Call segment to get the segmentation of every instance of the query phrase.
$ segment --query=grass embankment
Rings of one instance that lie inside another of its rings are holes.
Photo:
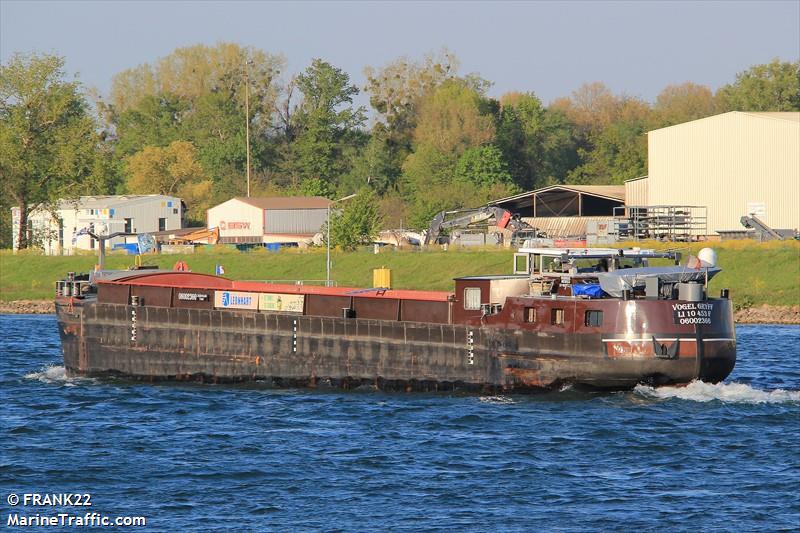
[[[341,286],[372,286],[372,268],[384,266],[391,268],[393,287],[435,290],[452,290],[452,278],[456,276],[482,274],[502,274],[511,272],[513,250],[489,250],[451,249],[447,251],[384,251],[376,255],[368,251],[351,253],[337,252],[332,253],[332,277]],[[759,243],[740,241],[712,243],[718,254],[718,261],[723,270],[710,284],[712,295],[724,287],[729,288],[737,308],[761,305],[791,306],[800,304],[800,242]],[[241,253],[227,248],[216,247],[188,255],[145,256],[145,263],[171,269],[177,260],[184,260],[194,272],[214,273],[215,264],[223,264],[227,277],[234,279],[265,280],[321,280],[325,278],[325,250],[320,250]],[[2,252],[0,256],[0,301],[52,299],[54,282],[69,271],[84,272],[94,267],[95,256],[50,257],[27,253],[18,255]],[[106,267],[112,269],[123,269],[133,264],[133,256],[109,254]],[[679,245],[684,253],[696,253],[705,243]],[[635,243],[640,247],[677,248],[659,243]]]

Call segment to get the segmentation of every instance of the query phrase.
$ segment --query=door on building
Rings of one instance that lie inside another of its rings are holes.
[[[166,218],[159,218],[158,221],[158,231],[165,231],[166,229]]]
[[[132,219],[130,218],[125,218],[124,221],[125,223],[124,228],[124,232],[127,233],[132,233]]]

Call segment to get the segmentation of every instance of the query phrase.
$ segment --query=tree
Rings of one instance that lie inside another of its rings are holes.
[[[457,162],[454,174],[455,180],[481,187],[501,183],[509,185],[513,182],[501,151],[496,146],[483,146],[466,149]]]
[[[389,131],[401,136],[412,131],[416,125],[416,110],[421,99],[432,92],[448,79],[455,79],[458,69],[458,61],[452,53],[444,49],[437,54],[429,54],[421,61],[413,61],[406,57],[399,58],[379,69],[368,67],[364,70],[367,80],[366,90],[370,95],[370,102]]]
[[[776,59],[767,64],[756,65],[745,71],[737,74],[735,82],[720,89],[717,94],[723,109],[731,111],[800,111],[800,61],[792,62],[781,62]]]
[[[423,144],[407,157],[403,165],[402,191],[407,197],[428,196],[431,185],[443,185],[452,181],[458,156],[451,152],[444,152],[431,145]]]
[[[412,151],[413,132],[416,127],[420,102],[448,80],[456,79],[458,68],[458,59],[445,48],[439,52],[428,54],[421,60],[415,61],[405,57],[401,57],[380,68],[367,67],[364,71],[367,78],[366,92],[370,94],[370,103],[378,119],[372,129],[370,142],[366,149],[365,164],[369,176],[376,180],[376,189],[382,193],[390,189],[397,189],[404,161]]]
[[[65,80],[64,59],[56,56],[16,54],[0,67],[0,168],[3,195],[11,198],[20,208],[19,230],[17,237],[19,248],[28,248],[27,221],[30,207],[51,203],[60,198],[76,196],[90,189],[107,177],[92,174],[103,166],[96,166],[96,153],[99,140],[96,125],[89,113],[78,82]]]
[[[578,130],[584,134],[590,131],[597,131],[611,124],[617,119],[620,102],[620,98],[614,95],[612,91],[602,82],[584,83],[572,93],[571,97],[558,99],[553,102],[550,107],[564,112],[568,119],[577,126]]]
[[[349,75],[343,71],[320,59],[314,59],[309,67],[296,80],[297,86],[303,95],[303,102],[294,114],[294,119],[299,126],[295,148],[295,160],[292,168],[304,179],[319,178],[335,184],[339,176],[347,170],[341,166],[343,145],[349,139],[348,134],[354,129],[362,126],[365,120],[365,110],[361,107],[355,109],[351,107],[353,98],[358,92],[358,88],[350,83]]]
[[[185,141],[175,141],[165,148],[147,146],[141,151],[128,158],[128,190],[133,193],[146,194],[179,195],[189,206],[189,218],[198,222],[203,220],[205,211],[211,204],[211,181],[207,179],[201,165],[197,160],[197,152],[192,143]]]
[[[331,244],[347,250],[354,250],[357,246],[372,243],[380,228],[381,220],[378,197],[369,187],[363,187],[354,197],[345,203],[343,208],[333,213],[330,220],[331,228]]]
[[[116,134],[116,152],[122,158],[133,154],[148,146],[166,146],[182,137],[181,126],[183,117],[189,109],[189,104],[171,95],[147,95],[141,99],[135,108],[126,109],[118,114],[115,118],[113,126]]]
[[[659,126],[664,127],[694,120],[714,115],[717,111],[717,104],[713,94],[709,88],[689,82],[679,85],[670,85],[664,88],[657,97],[654,109]]]
[[[510,93],[503,96],[500,101],[501,107],[498,122],[496,143],[503,153],[515,183],[523,188],[531,189],[555,182],[563,182],[566,174],[579,164],[572,125],[567,119],[565,113],[557,109],[546,109],[534,93]]]
[[[180,48],[151,65],[147,64],[119,73],[113,78],[110,101],[100,103],[100,109],[116,133],[117,157],[123,159],[149,146],[165,147],[175,140],[191,141],[197,149],[197,157],[213,184],[217,196],[241,194],[244,189],[246,166],[246,144],[245,89],[249,87],[251,164],[255,176],[268,176],[268,165],[278,167],[266,139],[272,131],[279,89],[276,80],[285,63],[282,57],[230,43],[220,43],[212,47],[202,45]]]
[[[626,180],[646,174],[647,141],[645,134],[650,128],[649,121],[649,108],[645,103],[632,99],[623,102],[618,112],[618,119],[601,130],[591,132],[588,138],[589,148],[579,150],[584,163],[568,174],[568,183],[603,184],[622,183]]]
[[[420,105],[417,125],[414,131],[414,140],[417,145],[429,145],[445,153],[453,153],[458,156],[468,148],[488,144],[494,139],[495,131],[493,117],[482,112],[486,106],[480,94],[465,84],[457,81],[447,81],[432,94],[423,100]]]
[[[584,85],[572,94],[572,98],[555,101],[550,107],[562,111],[575,126],[575,138],[580,164],[568,173],[566,181],[570,183],[581,183],[600,184],[621,183],[626,179],[640,176],[645,173],[647,144],[644,134],[653,127],[653,116],[649,105],[642,100],[624,95],[615,95],[603,84],[598,82]]]
[[[270,116],[274,109],[278,94],[278,85],[274,82],[286,63],[283,57],[233,43],[222,42],[214,46],[196,45],[177,49],[167,56],[160,59],[153,65],[145,64],[122,72],[114,76],[107,110],[116,115],[130,109],[138,109],[142,101],[149,96],[169,96],[185,102],[194,102],[211,93],[221,93],[232,97],[240,108],[244,108],[244,90],[246,78],[250,84],[251,111],[255,117]]]
[[[330,189],[327,182],[319,178],[308,178],[301,183],[299,193],[304,196],[318,196],[330,198],[334,195]]]

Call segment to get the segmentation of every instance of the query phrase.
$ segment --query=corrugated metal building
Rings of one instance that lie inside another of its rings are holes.
[[[647,176],[640,177],[625,181],[625,204],[632,206],[641,206],[648,205],[648,181]]]
[[[637,197],[627,197],[627,205],[691,205],[707,207],[707,227],[710,234],[720,231],[741,230],[740,217],[752,213],[775,229],[800,229],[800,112],[761,113],[755,112],[731,112],[648,132],[648,178],[628,181],[625,188]],[[640,202],[641,190],[646,196],[646,202]]]
[[[293,242],[302,243],[310,240],[322,227],[326,220],[328,207],[332,201],[321,197],[281,197],[257,198],[236,197],[207,210],[207,222],[208,228],[220,227],[220,242],[229,243],[262,243]]]
[[[59,200],[53,212],[41,207],[31,210],[28,219],[29,236],[49,254],[54,255],[62,254],[69,255],[77,249],[92,250],[96,248],[96,240],[85,234],[75,234],[93,224],[98,234],[120,232],[143,234],[180,229],[182,225],[183,206],[180,198],[162,195],[119,195],[117,196],[86,196],[68,200]],[[19,209],[15,207],[12,211],[13,245],[16,251],[18,243],[18,232],[20,217]],[[106,244],[107,249],[112,249],[114,245],[125,243],[127,238],[121,236],[108,240]]]

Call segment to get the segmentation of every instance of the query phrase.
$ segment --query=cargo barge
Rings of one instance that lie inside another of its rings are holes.
[[[681,266],[655,267],[647,265],[653,258],[680,262],[675,252],[599,249],[569,250],[522,248],[514,257],[514,274],[455,278],[454,292],[346,288],[236,281],[222,277],[185,271],[121,271],[69,277],[56,283],[56,308],[66,370],[69,375],[92,376],[116,375],[145,380],[188,380],[210,382],[268,381],[278,386],[372,387],[383,390],[428,391],[527,391],[556,388],[569,384],[606,389],[627,389],[641,383],[656,385],[685,384],[697,379],[717,383],[730,374],[736,361],[736,344],[731,302],[725,289],[718,299],[707,296],[707,280],[717,272],[714,259]]]

